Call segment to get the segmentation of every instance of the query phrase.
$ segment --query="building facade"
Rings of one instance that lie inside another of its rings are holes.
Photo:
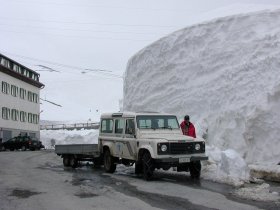
[[[40,115],[40,89],[45,86],[39,82],[39,74],[32,70],[1,54],[0,55],[0,83],[1,87],[0,98],[0,140],[2,139],[3,142],[15,136],[22,135],[27,135],[38,138],[40,137],[40,127],[39,123]]]

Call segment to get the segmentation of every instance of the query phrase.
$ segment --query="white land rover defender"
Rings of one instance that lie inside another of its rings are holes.
[[[132,166],[135,162],[135,173],[138,174],[143,173],[144,179],[149,180],[153,175],[154,170],[162,168],[162,169],[167,170],[173,167],[177,167],[177,171],[189,171],[192,178],[199,178],[201,169],[201,160],[207,160],[208,158],[205,154],[205,143],[203,139],[199,140],[188,136],[183,135],[176,116],[174,115],[158,113],[137,113],[126,112],[122,113],[114,113],[102,114],[101,119],[99,138],[99,147],[104,157],[104,167],[107,172],[113,173],[116,168],[116,164],[121,163],[127,166]]]

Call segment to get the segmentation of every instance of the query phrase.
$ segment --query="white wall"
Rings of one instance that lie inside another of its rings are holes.
[[[40,106],[39,102],[37,103],[28,101],[26,93],[26,98],[24,100],[19,97],[19,91],[17,97],[12,96],[10,90],[10,94],[6,94],[2,92],[2,81],[9,83],[11,88],[11,85],[16,85],[20,90],[20,88],[24,88],[27,92],[30,91],[39,95],[40,91],[40,89],[34,86],[15,78],[4,73],[0,72],[0,124],[0,128],[13,129],[25,130],[30,131],[39,131],[39,124],[33,124],[28,122],[28,120],[25,122],[21,122],[18,118],[18,121],[13,121],[10,116],[10,120],[6,120],[2,119],[2,107],[6,107],[12,109],[16,109],[20,111],[25,111],[27,114],[30,113],[39,115],[40,110]]]

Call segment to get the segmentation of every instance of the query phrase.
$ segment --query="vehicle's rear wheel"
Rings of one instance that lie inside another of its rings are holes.
[[[14,148],[10,148],[10,151],[14,151]]]
[[[114,157],[112,156],[111,155],[109,150],[107,149],[104,154],[104,167],[106,172],[110,173],[114,173],[114,172],[116,169],[116,164],[114,164]]]
[[[78,162],[77,157],[76,159],[73,155],[70,159],[70,163],[69,163],[72,168],[77,168],[78,166]]]
[[[65,167],[69,167],[70,165],[70,160],[68,156],[64,156],[63,159],[63,164]]]
[[[22,151],[26,151],[26,147],[23,145],[21,148]]]
[[[201,162],[199,161],[194,161],[192,162],[191,162],[189,167],[191,178],[198,179],[200,178],[201,166]]]
[[[153,175],[154,169],[153,158],[152,160],[151,156],[149,152],[148,152],[144,153],[144,154],[142,158],[143,172],[143,178],[148,181],[151,180]]]

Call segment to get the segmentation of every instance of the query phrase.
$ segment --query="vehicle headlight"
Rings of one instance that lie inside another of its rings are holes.
[[[200,144],[195,144],[195,150],[200,150]]]
[[[166,152],[167,150],[167,145],[163,144],[162,146],[161,144],[161,150],[162,152]]]

